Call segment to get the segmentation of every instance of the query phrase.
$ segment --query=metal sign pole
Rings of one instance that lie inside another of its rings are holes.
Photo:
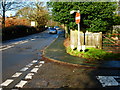
[[[80,51],[81,50],[80,37],[80,23],[78,23],[78,45],[77,50]]]

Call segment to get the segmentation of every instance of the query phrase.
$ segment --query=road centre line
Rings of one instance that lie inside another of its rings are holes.
[[[7,48],[0,49],[0,51],[1,51],[14,47],[14,45],[10,45],[10,46],[5,47]]]
[[[0,51],[2,51],[13,47],[18,44],[23,44],[28,42],[28,40],[24,41],[21,41],[13,43],[9,45],[0,46]]]

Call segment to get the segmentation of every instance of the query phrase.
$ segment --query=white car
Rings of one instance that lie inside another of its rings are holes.
[[[57,30],[54,28],[49,28],[49,29],[48,33],[53,34],[57,34]]]

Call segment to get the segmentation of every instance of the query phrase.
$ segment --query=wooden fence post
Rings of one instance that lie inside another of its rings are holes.
[[[102,49],[102,32],[100,32],[99,35],[99,49]]]

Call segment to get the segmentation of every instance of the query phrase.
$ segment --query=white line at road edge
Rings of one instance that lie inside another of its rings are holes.
[[[99,80],[103,87],[110,86],[116,86],[120,85],[114,78],[116,77],[119,78],[116,76],[97,76],[95,77]]]
[[[7,79],[6,81],[1,84],[1,86],[7,86],[15,80],[12,79]]]

